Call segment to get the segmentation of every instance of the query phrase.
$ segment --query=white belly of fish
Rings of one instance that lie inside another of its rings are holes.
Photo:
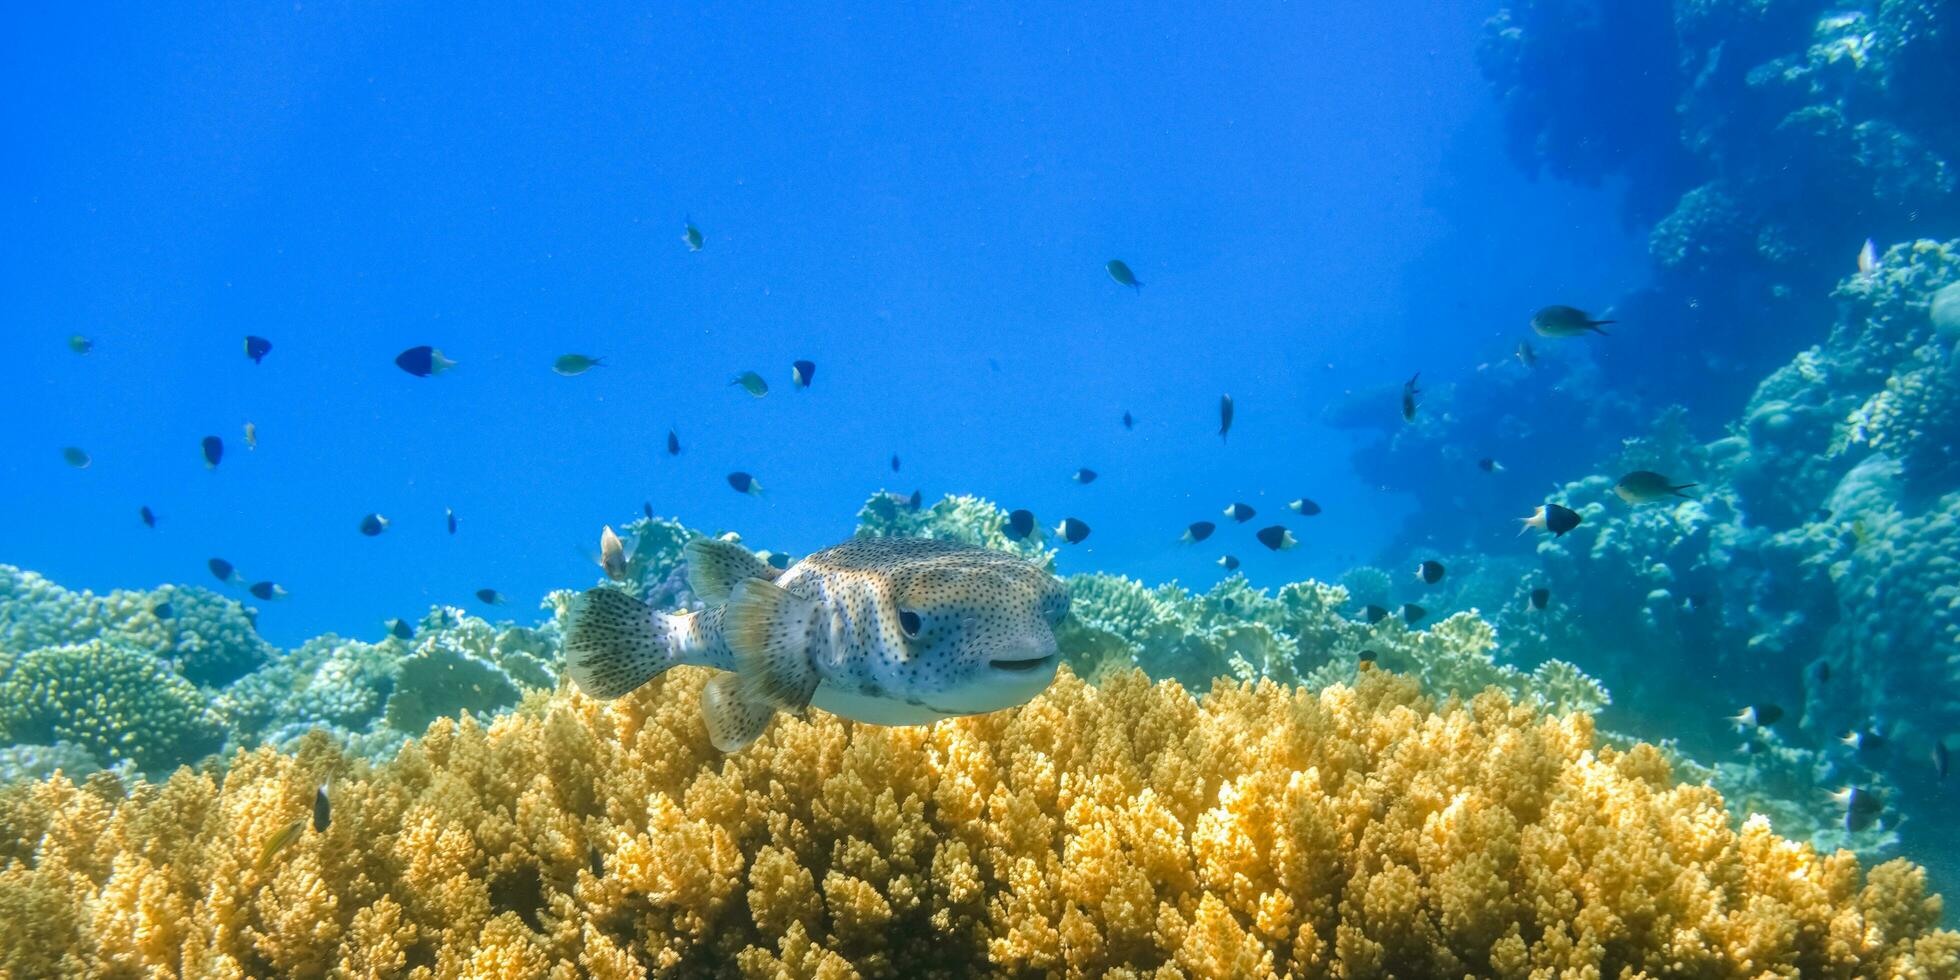
[[[927,707],[889,698],[868,696],[843,689],[828,683],[818,685],[811,702],[819,709],[859,722],[889,726],[925,725],[950,717],[959,717],[956,713],[937,711]]]

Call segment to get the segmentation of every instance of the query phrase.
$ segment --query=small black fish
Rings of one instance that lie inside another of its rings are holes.
[[[148,527],[154,529],[157,523],[157,519],[152,509],[146,505],[139,507],[139,516],[143,524]]]
[[[316,788],[316,794],[313,801],[312,822],[313,829],[317,832],[325,832],[330,825],[331,809],[326,785],[323,784]]]
[[[1119,259],[1113,259],[1108,261],[1105,267],[1108,274],[1117,284],[1130,287],[1139,292],[1142,284],[1135,276],[1126,263]]]
[[[1078,544],[1089,536],[1091,530],[1087,524],[1074,517],[1067,517],[1057,525],[1056,531],[1058,535],[1069,544]]]
[[[1560,505],[1548,503],[1539,506],[1530,517],[1521,519],[1523,526],[1519,533],[1535,528],[1553,533],[1554,537],[1559,537],[1580,525],[1581,517],[1578,513]]]
[[[1226,441],[1234,418],[1234,405],[1232,397],[1228,394],[1221,395],[1219,410],[1221,423],[1218,432],[1222,441]]]
[[[1362,613],[1363,621],[1370,625],[1378,624],[1387,618],[1389,610],[1378,605],[1370,604],[1363,607]]]
[[[1550,597],[1550,592],[1548,588],[1540,587],[1532,590],[1529,596],[1529,601],[1532,608],[1541,611],[1547,608]]]
[[[1323,512],[1321,506],[1309,498],[1302,497],[1288,504],[1288,508],[1303,516],[1315,516]]]
[[[605,869],[601,852],[596,844],[591,844],[588,851],[588,861],[589,869],[594,878],[604,877]]]
[[[1076,483],[1085,485],[1092,483],[1097,479],[1098,475],[1095,471],[1087,468],[1081,468],[1072,476]]]
[[[666,439],[667,450],[671,456],[678,456],[681,452],[681,445],[675,430],[670,429]]]
[[[447,532],[452,535],[456,534],[458,529],[458,520],[453,510],[445,507],[445,517]],[[649,507],[649,517],[651,516]]]
[[[1121,420],[1123,425],[1126,430],[1132,430],[1134,426],[1134,420],[1130,412],[1126,410],[1123,414]]]
[[[792,363],[792,377],[793,387],[798,390],[806,389],[811,384],[816,366],[811,360],[797,360]]]
[[[247,335],[244,339],[244,354],[256,364],[262,364],[264,358],[272,348],[271,342],[265,338],[251,335]]]
[[[1373,650],[1363,649],[1357,656],[1357,666],[1364,670],[1373,668],[1379,662],[1379,653]]]
[[[893,472],[898,472],[901,468],[901,462],[900,458],[897,454],[893,454],[890,461],[891,468]]]
[[[202,455],[207,469],[214,469],[219,465],[224,453],[224,444],[220,437],[212,435],[203,438],[201,442]]]
[[[1442,580],[1445,575],[1445,567],[1438,561],[1431,559],[1420,563],[1416,571],[1417,577],[1426,584],[1434,585]]]
[[[412,639],[414,635],[414,627],[406,621],[400,618],[392,618],[385,625],[390,635],[402,640]]]
[[[207,567],[220,582],[227,584],[233,584],[237,577],[235,567],[229,562],[221,558],[212,558],[207,561]]]
[[[729,474],[726,478],[728,484],[738,492],[753,495],[760,495],[761,491],[760,485],[749,473],[737,471]]]
[[[654,513],[652,508],[650,502],[643,502],[643,515],[646,520],[651,521],[654,517]]]
[[[1832,799],[1845,809],[1844,825],[1847,831],[1855,833],[1870,828],[1883,811],[1884,805],[1881,797],[1874,792],[1853,786],[1831,793]]]
[[[1504,468],[1501,463],[1490,457],[1486,457],[1479,460],[1478,465],[1479,469],[1487,473],[1495,473],[1502,472]]]
[[[1820,683],[1828,683],[1831,677],[1831,669],[1829,663],[1820,661],[1818,665],[1817,675]]]
[[[1406,624],[1413,626],[1428,616],[1428,611],[1417,604],[1409,603],[1403,605],[1399,611]]]
[[[1747,706],[1737,714],[1727,719],[1739,730],[1746,730],[1752,728],[1772,726],[1784,716],[1784,709],[1777,705],[1768,703]]]
[[[1852,731],[1841,737],[1839,742],[1858,752],[1874,752],[1886,747],[1889,739],[1874,727],[1863,731]]]
[[[1261,529],[1255,534],[1256,539],[1271,550],[1276,551],[1294,548],[1298,543],[1290,531],[1281,525],[1273,525]]]
[[[440,350],[425,345],[410,348],[400,353],[395,359],[396,365],[406,372],[417,377],[427,377],[447,370],[456,366],[456,362],[445,357]]]
[[[1196,521],[1188,526],[1181,539],[1186,543],[1195,543],[1204,541],[1214,533],[1216,526],[1210,521]]]
[[[1220,606],[1223,611],[1227,613],[1232,613],[1236,612],[1236,601],[1231,598],[1225,598],[1220,601]]]
[[[1241,523],[1247,522],[1255,516],[1256,512],[1252,507],[1241,502],[1235,502],[1224,509],[1223,514]]]
[[[1414,421],[1418,404],[1417,397],[1421,392],[1417,385],[1419,377],[1419,372],[1409,379],[1403,386],[1401,400],[1402,414],[1405,421]]]
[[[1938,780],[1944,781],[1949,771],[1950,760],[1949,751],[1944,744],[1943,740],[1936,740],[1931,751],[1931,757]]]
[[[255,597],[263,601],[270,601],[284,597],[289,593],[284,588],[270,581],[261,581],[248,586],[248,592]]]
[[[1036,526],[1035,516],[1030,511],[1023,509],[1018,509],[1009,513],[1004,534],[1010,539],[1017,541],[1026,539],[1034,530]]]
[[[907,505],[909,510],[916,511],[920,510],[923,502],[922,491],[915,489],[911,495],[907,498]]]
[[[1217,563],[1228,572],[1236,571],[1240,566],[1240,561],[1235,556],[1227,554],[1218,559]]]
[[[476,598],[483,603],[491,605],[502,605],[506,603],[505,598],[496,590],[488,588],[478,589],[474,594]]]
[[[791,563],[791,558],[787,553],[777,552],[771,552],[767,559],[767,564],[771,567],[780,570],[787,569]]]
[[[156,604],[151,610],[153,616],[160,620],[167,620],[174,617],[174,607],[170,601],[164,601]]]
[[[358,526],[359,532],[365,536],[373,537],[381,534],[386,530],[390,523],[387,519],[376,513],[369,513],[362,518]]]

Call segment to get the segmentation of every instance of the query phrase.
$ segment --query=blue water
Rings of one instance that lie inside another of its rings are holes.
[[[0,42],[0,375],[0,558],[79,589],[210,582],[204,561],[216,555],[293,593],[261,608],[260,632],[282,646],[325,631],[377,635],[381,621],[498,588],[520,618],[548,590],[588,582],[597,530],[642,508],[796,553],[845,537],[868,492],[975,493],[1094,529],[1059,565],[1207,586],[1230,551],[1257,585],[1336,575],[1386,546],[1414,506],[1406,488],[1358,477],[1347,462],[1355,436],[1320,419],[1347,392],[1394,387],[1417,370],[1432,390],[1509,356],[1531,310],[1550,299],[1600,307],[1647,281],[1644,229],[1622,223],[1617,188],[1529,178],[1506,158],[1498,108],[1473,59],[1485,10],[1425,4],[1295,5],[1198,18],[1175,6],[920,12],[838,4],[763,13],[735,5],[651,11],[641,5],[494,13],[307,3],[288,6],[14,11]],[[1327,513],[1293,525],[1303,547],[1269,555],[1250,534],[1302,494]],[[1174,545],[1181,528],[1242,499],[1263,516],[1194,550]],[[435,379],[409,377],[391,359],[416,344],[434,344],[462,366]],[[603,357],[606,365],[574,379],[549,370],[568,351]],[[1630,342],[1600,351],[1608,367],[1671,355]],[[766,494],[738,496],[723,481],[733,469],[755,473]],[[758,401],[727,382],[757,370],[773,389]],[[1229,442],[1215,436],[1220,393],[1238,404]],[[1121,257],[1146,285],[1132,293],[1104,274]],[[790,389],[790,361],[818,363],[811,390]],[[242,356],[246,333],[274,343],[262,366]],[[224,438],[225,460],[207,472],[198,440]],[[368,511],[394,522],[373,540],[355,530]],[[706,236],[699,254],[680,241],[689,218]],[[92,454],[85,472],[63,464],[69,444]],[[1510,511],[1450,518],[1504,526]],[[95,341],[87,357],[66,347],[75,332]],[[670,424],[685,452],[664,454]]]

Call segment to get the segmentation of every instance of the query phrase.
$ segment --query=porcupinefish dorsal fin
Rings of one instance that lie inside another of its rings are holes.
[[[616,699],[646,683],[678,662],[673,657],[670,622],[628,593],[603,586],[581,594],[572,610],[563,646],[567,671],[582,692],[597,699]]]
[[[736,583],[726,605],[723,636],[733,656],[743,699],[799,712],[808,705],[820,681],[811,656],[819,631],[819,605],[760,578],[748,578]]]
[[[717,750],[727,753],[743,749],[761,735],[773,718],[774,709],[766,703],[750,701],[744,697],[738,675],[721,672],[707,682],[702,691],[701,706],[703,718],[712,743]]]
[[[746,579],[772,579],[776,571],[740,544],[713,538],[695,538],[684,545],[683,556],[687,564],[687,577],[690,590],[706,604],[715,605],[727,602],[736,584]]]

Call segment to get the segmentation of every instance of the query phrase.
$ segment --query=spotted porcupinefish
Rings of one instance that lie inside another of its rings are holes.
[[[1069,595],[1058,578],[1017,556],[930,539],[860,538],[812,553],[785,570],[777,570],[736,543],[704,538],[690,541],[684,552],[690,589],[707,604],[702,611],[670,613],[654,610],[621,590],[603,587],[584,592],[571,609],[564,647],[568,673],[582,692],[599,699],[619,698],[676,665],[718,668],[702,692],[702,710],[713,745],[725,752],[740,750],[762,734],[777,711],[799,712],[811,705],[853,720],[882,725],[911,725],[1004,709],[1025,703],[1050,686],[1060,659],[1054,628],[1068,612]]]

